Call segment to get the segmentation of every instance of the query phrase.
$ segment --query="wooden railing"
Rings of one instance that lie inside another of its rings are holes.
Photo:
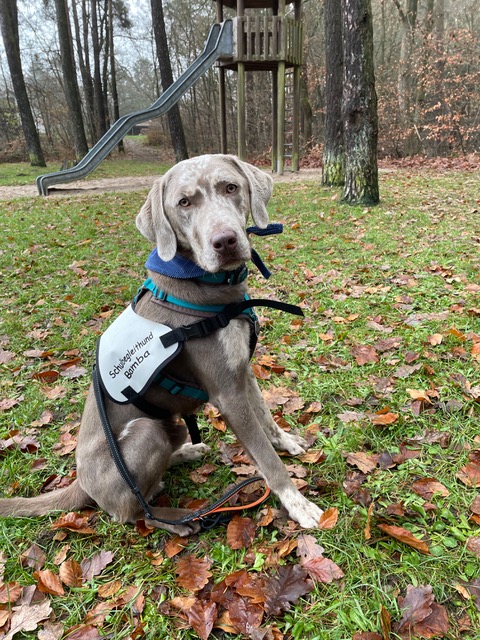
[[[234,18],[234,62],[260,62],[283,61],[295,65],[301,65],[303,58],[303,27],[302,23],[291,18],[276,16],[243,16]]]

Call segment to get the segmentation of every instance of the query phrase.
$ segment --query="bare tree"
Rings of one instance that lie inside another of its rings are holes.
[[[12,83],[19,113],[30,162],[32,166],[46,166],[38,132],[35,123],[23,73],[20,51],[18,20],[18,9],[16,0],[0,0],[0,25]]]
[[[345,166],[345,157],[343,137],[342,101],[343,79],[342,19],[342,8],[338,0],[325,0],[325,62],[326,72],[325,95],[325,125],[322,170],[322,184],[329,186],[340,186],[344,184]]]
[[[72,38],[71,30],[68,12],[67,0],[55,0],[55,5],[57,26],[61,58],[64,88],[69,116],[69,123],[73,136],[76,158],[80,159],[87,153],[88,149],[83,120],[80,91],[79,90],[73,53]]]
[[[173,83],[173,76],[170,59],[167,39],[163,9],[162,0],[151,0],[152,20],[162,87],[164,91]],[[187,146],[179,109],[178,104],[176,104],[168,111],[168,120],[172,144],[177,162],[184,159],[188,158]]]
[[[342,0],[344,71],[343,96],[342,108],[344,127],[345,157],[345,183],[342,197],[347,203],[373,205],[379,202],[377,151],[378,128],[377,107],[373,61],[373,31],[371,5],[370,0]]]

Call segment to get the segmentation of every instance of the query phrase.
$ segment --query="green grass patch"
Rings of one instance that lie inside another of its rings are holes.
[[[465,588],[480,577],[480,560],[468,542],[480,535],[471,507],[480,490],[456,477],[480,447],[479,274],[480,266],[478,211],[480,206],[479,174],[469,173],[409,173],[401,171],[381,175],[382,204],[375,208],[348,207],[340,202],[339,194],[312,182],[277,184],[270,206],[271,220],[285,223],[284,235],[253,241],[274,275],[266,282],[252,269],[250,279],[254,297],[268,295],[303,306],[306,318],[300,323],[276,311],[263,310],[258,356],[270,355],[279,367],[265,369],[260,385],[275,397],[286,387],[299,403],[297,409],[280,402],[277,410],[294,429],[317,429],[315,448],[323,450],[326,460],[316,465],[305,463],[306,496],[323,506],[338,508],[338,522],[332,530],[312,532],[326,555],[342,569],[344,577],[329,584],[315,583],[314,590],[282,615],[264,619],[264,626],[276,624],[278,639],[345,640],[360,631],[382,633],[381,610],[388,610],[393,622],[402,618],[397,596],[405,596],[407,586],[432,585],[435,601],[447,609],[450,638],[476,639],[480,613]],[[145,192],[78,197],[21,199],[4,204],[0,266],[0,404],[0,439],[6,441],[13,434],[36,441],[39,448],[2,447],[0,477],[3,495],[35,495],[50,476],[66,476],[75,462],[61,445],[63,433],[75,435],[89,381],[98,334],[134,295],[144,276],[143,263],[150,249],[135,229],[134,219],[145,198]],[[142,630],[143,637],[191,639],[199,636],[168,605],[172,597],[189,595],[176,583],[175,561],[164,554],[168,535],[158,530],[146,537],[98,512],[94,519],[95,534],[67,533],[66,540],[58,540],[50,526],[57,516],[0,521],[0,546],[5,564],[4,581],[34,584],[33,569],[20,563],[19,555],[35,543],[44,550],[47,568],[58,574],[54,559],[65,543],[69,545],[68,557],[80,562],[101,550],[113,552],[113,562],[89,582],[50,598],[55,617],[67,629],[86,621],[88,613],[101,602],[98,588],[119,579],[123,588],[138,586],[145,598],[141,614],[128,602],[107,614],[101,632],[125,639]],[[213,583],[240,569],[262,574],[267,568],[272,543],[299,534],[271,525],[257,529],[256,538],[248,550],[231,550],[222,528],[190,538],[184,553],[212,560]],[[206,484],[194,485],[191,466],[178,467],[166,479],[166,494],[213,498],[236,478],[220,460],[219,445],[224,437],[204,420],[203,436],[213,449],[207,460],[217,467]],[[429,546],[429,555],[389,536],[378,525],[400,525]],[[433,478],[450,493],[423,497],[413,489],[414,481]],[[370,470],[363,472],[345,456],[356,453],[379,457]],[[66,376],[65,362],[75,358],[76,375]],[[294,551],[278,563],[297,563]],[[321,403],[322,411],[307,413],[311,403]],[[155,552],[164,556],[158,567],[151,562]],[[221,630],[218,637],[246,637]],[[285,457],[286,464],[302,464]],[[384,415],[394,416],[382,425]]]

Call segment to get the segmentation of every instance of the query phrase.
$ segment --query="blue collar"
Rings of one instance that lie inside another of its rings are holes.
[[[164,261],[159,257],[156,249],[154,249],[149,256],[144,266],[149,270],[176,279],[194,279],[199,280],[205,283],[216,284],[237,284],[245,280],[248,274],[247,267],[243,265],[237,269],[232,271],[225,271],[217,273],[209,273],[187,258],[179,254],[169,261]]]
[[[169,261],[164,261],[159,257],[156,249],[154,249],[149,256],[145,264],[147,269],[165,276],[178,279],[194,279],[199,280],[205,283],[216,284],[237,284],[245,280],[248,274],[247,266],[243,265],[235,270],[216,273],[209,273],[187,258],[179,254]],[[248,227],[246,231],[259,236],[264,236],[282,233],[283,229],[283,225],[279,223],[271,223],[264,229],[254,226]],[[271,276],[270,272],[264,264],[258,253],[253,248],[251,258],[266,280]]]

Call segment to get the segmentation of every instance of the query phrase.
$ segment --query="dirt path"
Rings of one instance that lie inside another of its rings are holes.
[[[142,177],[127,177],[92,180],[84,180],[76,181],[53,187],[49,191],[49,197],[66,197],[99,194],[110,192],[116,192],[137,191],[150,188],[157,176],[144,176]],[[0,187],[0,200],[8,200],[23,197],[32,197],[39,196],[36,184],[16,187],[4,186]],[[298,173],[294,173],[288,172],[281,176],[274,175],[274,181],[281,182],[302,181],[320,179],[321,173],[321,169],[303,169]]]

